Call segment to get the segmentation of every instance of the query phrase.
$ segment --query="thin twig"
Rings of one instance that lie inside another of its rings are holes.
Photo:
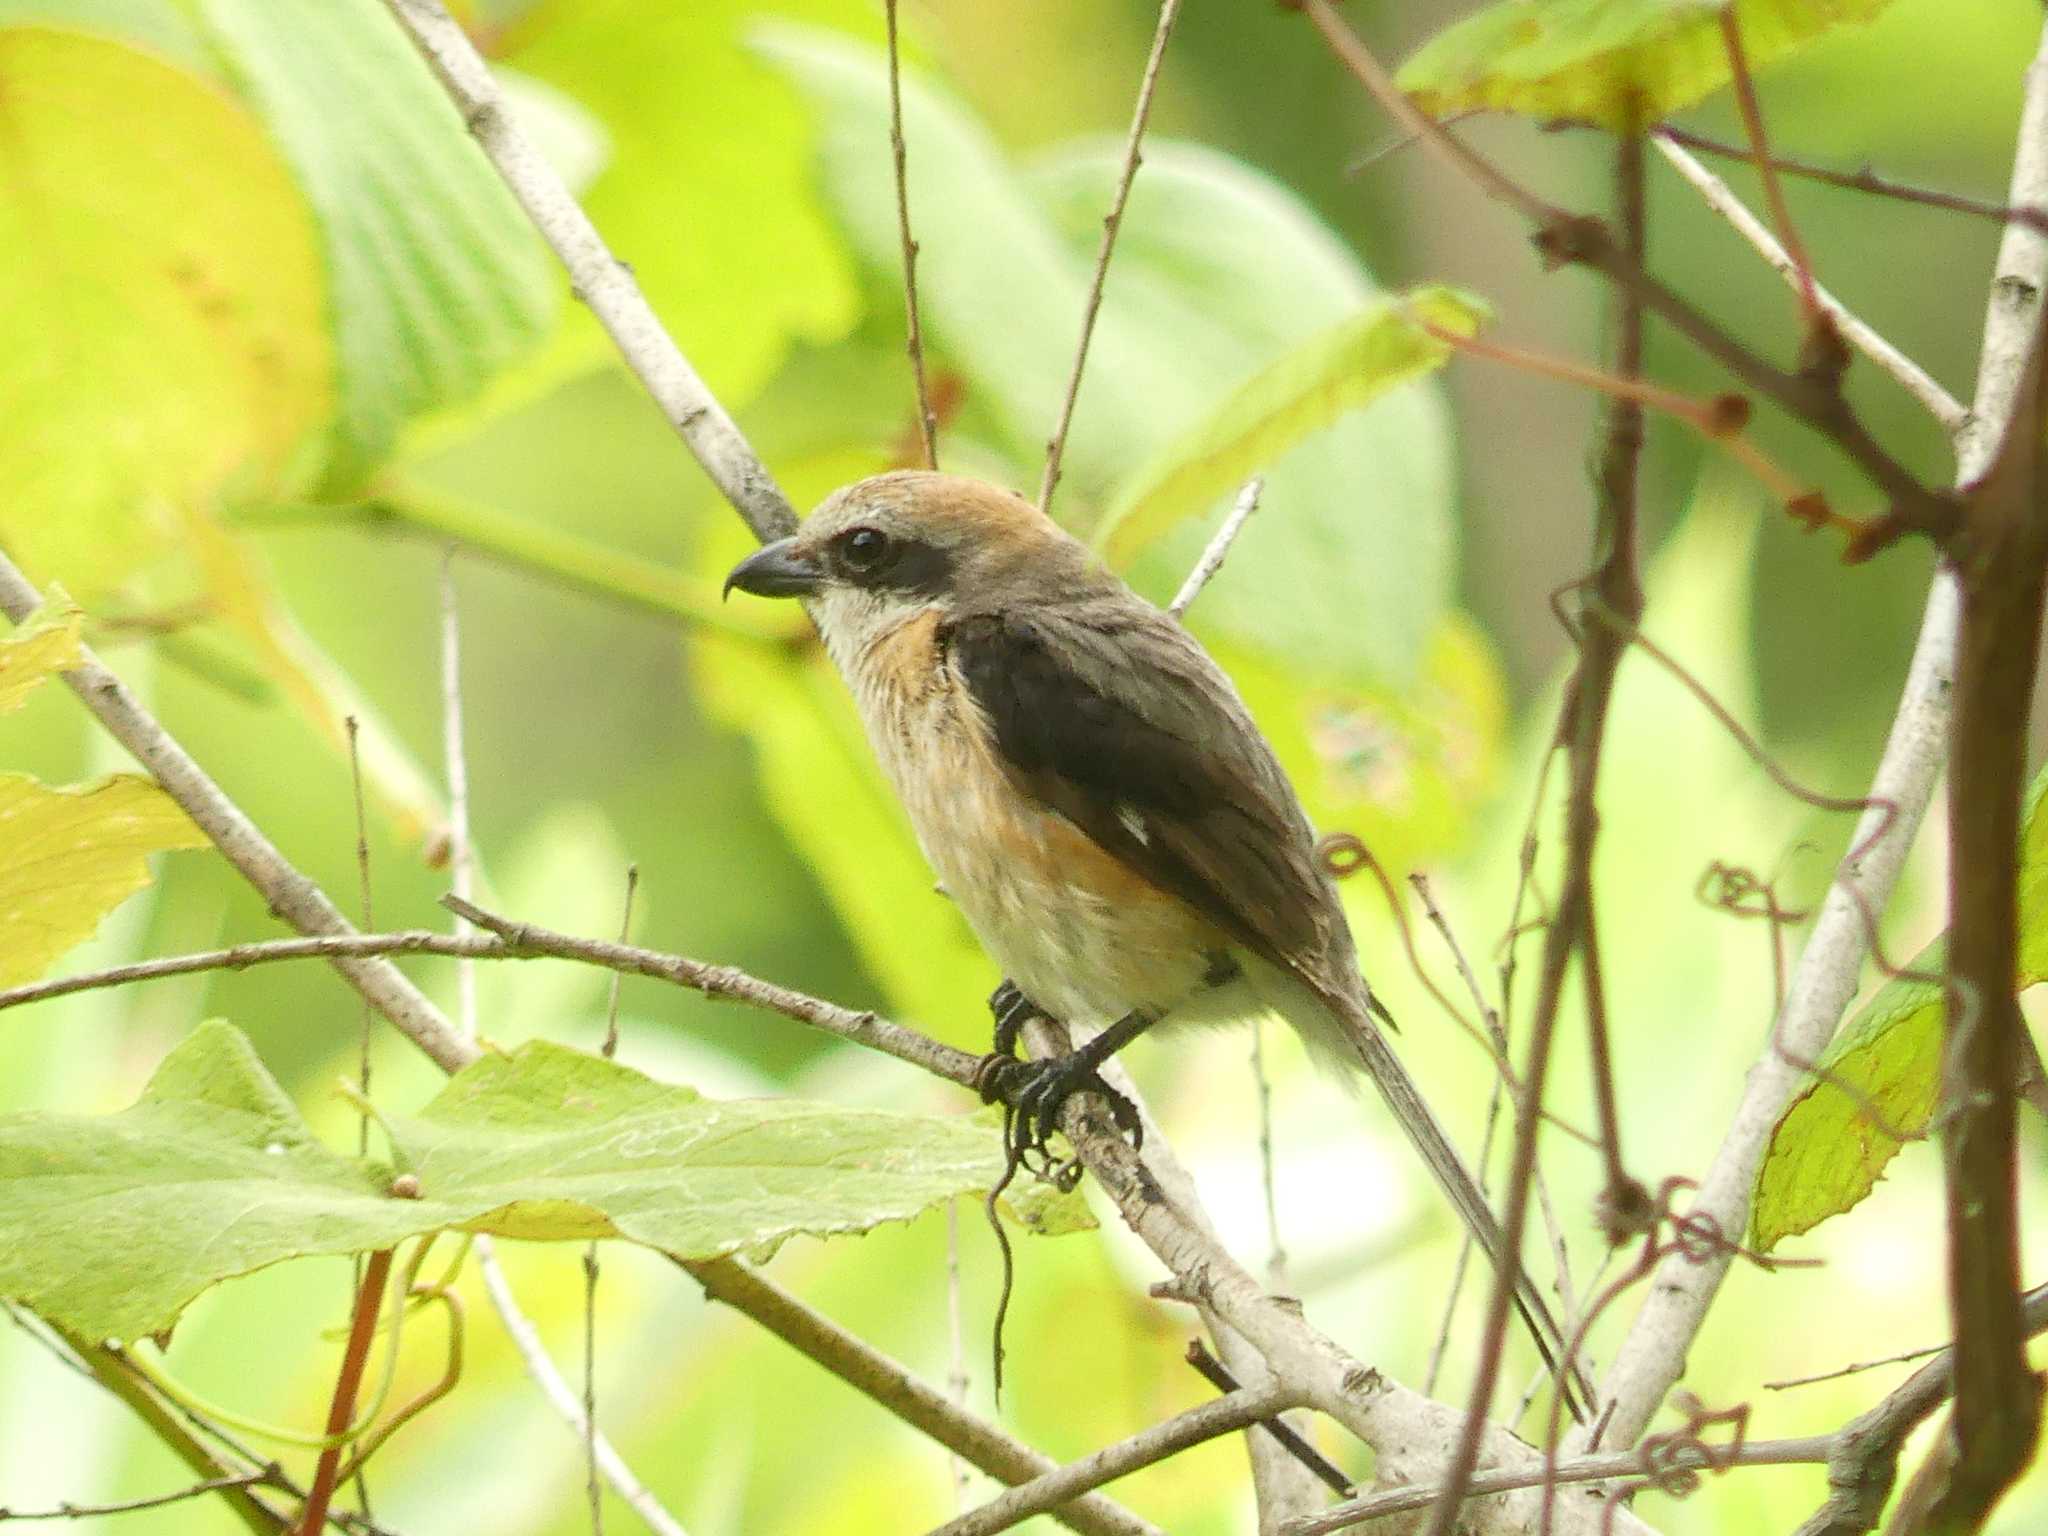
[[[1850,173],[1774,152],[1769,158],[1773,168],[1782,173],[1846,189],[2006,222],[2022,222],[2042,233],[2048,233],[2048,210],[2037,206],[2016,206],[1972,197],[1942,189],[1923,187],[1880,175],[1867,166]],[[1716,156],[1751,161],[1751,152],[1743,146],[1727,143],[1666,123],[1652,130],[1654,138]]]
[[[931,1531],[931,1536],[995,1536],[1074,1497],[1226,1433],[1237,1431],[1294,1405],[1289,1393],[1277,1386],[1259,1390],[1241,1390],[1210,1401],[1104,1449],[1009,1490],[984,1505]]]
[[[584,1289],[584,1369],[583,1402],[585,1425],[586,1491],[591,1518],[592,1536],[603,1536],[601,1472],[597,1451],[596,1408],[596,1295],[600,1272],[598,1244],[594,1239],[587,1246],[583,1257]],[[607,1061],[615,1057],[619,1041],[619,1017],[623,972],[612,972],[608,991],[606,1031],[600,1053]],[[628,940],[639,877],[638,865],[628,866],[619,935],[620,942]]]
[[[364,783],[359,754],[359,721],[353,713],[344,717],[351,779],[355,834],[355,854],[358,876],[360,921],[365,932],[375,930]],[[374,1014],[366,998],[360,1001],[357,1091],[361,1108],[358,1117],[358,1157],[367,1159],[370,1143],[372,1074],[371,1050]],[[366,1516],[372,1513],[366,1473],[358,1459],[354,1477],[358,1506]],[[359,1253],[352,1261],[352,1285],[360,1288],[364,1259]]]
[[[517,125],[485,60],[439,0],[387,0],[387,5],[453,99],[472,136],[568,272],[572,292],[592,312],[712,481],[763,542],[793,533],[797,520],[788,500],[732,420],[667,333],[640,290],[629,266],[614,256],[561,179]]]
[[[1820,1509],[1799,1527],[1794,1536],[1861,1536],[1876,1526],[1895,1484],[1899,1454],[1908,1435],[1943,1403],[1954,1391],[1954,1361],[1951,1347],[1943,1347],[1938,1358],[1929,1362],[1872,1408],[1835,1433],[1827,1459],[1829,1494]],[[2048,1329],[2048,1285],[2030,1291],[2023,1305],[2024,1324],[2031,1335]]]
[[[945,1394],[918,1379],[906,1367],[856,1338],[754,1269],[734,1260],[676,1261],[700,1283],[709,1299],[729,1305],[922,1433],[934,1439],[997,1480],[1014,1486],[1056,1471],[1058,1464],[994,1426],[956,1407]],[[1050,1511],[1051,1519],[1085,1536],[1162,1536],[1156,1528],[1100,1493],[1084,1493]]]
[[[1926,409],[1951,437],[1968,418],[1968,409],[1919,365],[1848,308],[1827,289],[1815,283],[1814,300],[1831,319],[1842,338],[1863,353]],[[1736,196],[1729,186],[1665,132],[1653,137],[1657,150],[1701,196],[1711,210],[1722,216],[1781,276],[1796,286],[1800,268],[1771,232]]]
[[[1857,988],[1872,939],[1866,914],[1883,910],[1918,830],[1944,756],[1954,678],[1958,596],[1953,574],[1944,569],[1936,575],[1898,709],[1847,857],[1838,870],[1792,977],[1765,1050],[1745,1079],[1742,1102],[1693,1202],[1691,1212],[1731,1234],[1746,1229],[1756,1175],[1769,1140],[1791,1098],[1811,1079],[1800,1064],[1818,1059]],[[1637,1438],[1676,1380],[1733,1255],[1718,1249],[1698,1257],[1675,1253],[1662,1264],[1602,1386],[1602,1397],[1613,1404],[1608,1433],[1624,1444]],[[1958,437],[1958,484],[1969,484],[1988,467],[2015,409],[2021,365],[2048,278],[2048,238],[2017,222],[2007,227],[1992,285],[1972,416]],[[2030,72],[2012,179],[2011,200],[2022,205],[2048,204],[2048,28]]]
[[[1766,201],[1796,273],[1796,288],[1810,325],[1819,312],[1810,263],[1796,229],[1775,170],[1741,36],[1740,20],[1733,5],[1723,8],[1719,18],[1734,93],[1750,145],[1750,161],[1763,184]]]
[[[454,546],[445,549],[439,572],[440,664],[444,761],[449,799],[449,865],[454,893],[466,902],[474,896],[474,862],[471,839],[462,699],[459,614],[453,579]],[[466,959],[457,964],[457,1022],[466,1040],[477,1038],[477,994],[475,966]],[[453,932],[460,938],[471,930],[459,912],[453,918]]]
[[[1182,618],[1194,600],[1221,568],[1233,544],[1249,518],[1256,509],[1264,487],[1263,476],[1253,476],[1240,491],[1231,509],[1168,607],[1167,612],[1177,618]]]
[[[218,1492],[267,1484],[274,1475],[274,1469],[266,1468],[210,1479],[169,1493],[113,1503],[81,1504],[66,1502],[48,1510],[17,1510],[0,1505],[0,1522],[69,1520],[114,1516],[163,1507]]]
[[[468,927],[476,910],[468,898],[474,886],[475,864],[470,825],[461,682],[459,610],[452,581],[452,549],[441,567],[440,617],[443,732],[450,805],[451,873],[456,890],[446,903],[457,922],[450,951],[458,956],[459,1027],[466,1042],[477,1040],[475,959],[480,957]],[[532,1380],[585,1445],[587,1457],[658,1536],[685,1536],[682,1526],[641,1483],[579,1405],[531,1321],[524,1315],[497,1259],[493,1242],[487,1235],[477,1235],[472,1248],[490,1300]],[[594,1285],[594,1276],[586,1260],[586,1286]]]
[[[1041,510],[1049,510],[1084,371],[1092,333],[1102,301],[1107,272],[1129,193],[1142,160],[1141,146],[1164,54],[1180,5],[1180,0],[1162,0],[1158,22],[1136,100],[1123,165],[1110,210],[1103,220],[1103,233],[1084,310],[1074,361],[1059,414],[1047,446],[1048,450],[1038,501]]]
[[[683,1526],[638,1479],[604,1434],[592,1432],[577,1396],[554,1363],[536,1328],[521,1310],[498,1263],[479,1263],[479,1270],[493,1304],[530,1378],[538,1385],[557,1414],[585,1444],[593,1446],[600,1468],[616,1493],[657,1536],[687,1536]]]
[[[912,235],[907,191],[907,156],[902,117],[898,23],[898,0],[884,0],[890,103],[890,135],[903,274],[906,315],[906,349],[913,372],[918,425],[926,467],[937,470],[936,421],[927,384],[916,282],[916,266],[919,247]]]

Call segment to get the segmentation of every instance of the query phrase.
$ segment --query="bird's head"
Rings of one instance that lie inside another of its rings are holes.
[[[860,481],[828,496],[793,536],[769,544],[734,566],[724,586],[756,595],[805,598],[828,645],[859,647],[920,612],[934,610],[942,617],[1047,601],[1098,575],[1084,548],[1023,497],[977,480],[925,471],[898,471]]]

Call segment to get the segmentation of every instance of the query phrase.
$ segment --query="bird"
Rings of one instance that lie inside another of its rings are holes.
[[[1346,915],[1297,793],[1229,677],[1178,619],[1143,599],[1030,500],[993,484],[930,470],[900,470],[861,480],[829,495],[792,535],[767,544],[732,567],[724,591],[802,600],[854,700],[874,753],[940,883],[1005,978],[995,993],[994,1079],[1013,1108],[1016,1146],[1040,1148],[1072,1093],[1102,1092],[1134,1141],[1142,1135],[1134,1112],[1098,1077],[1101,1064],[1141,1032],[1275,1015],[1295,1028],[1316,1060],[1347,1078],[1369,1077],[1489,1261],[1514,1265],[1519,1306],[1548,1362],[1564,1353],[1563,1338],[1518,1255],[1509,1255],[1487,1199],[1386,1038],[1390,1017],[1361,972]],[[1067,1055],[1030,1063],[1011,1060],[1021,1026],[1037,1014],[1096,1033]]]

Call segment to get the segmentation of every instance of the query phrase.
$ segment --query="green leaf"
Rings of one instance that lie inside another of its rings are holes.
[[[181,546],[178,509],[205,505],[231,484],[275,482],[330,414],[330,355],[315,234],[305,203],[256,121],[213,85],[103,38],[24,27],[0,29],[0,93],[8,128],[0,138],[0,327],[0,464],[8,467],[0,505],[0,540],[33,575],[60,576],[88,605]]]
[[[1820,1075],[1796,1097],[1774,1130],[1759,1172],[1750,1225],[1749,1245],[1762,1252],[1856,1206],[1869,1194],[1903,1144],[1891,1131],[1912,1140],[1925,1134],[1940,1096],[1945,1009],[1943,985],[1903,975],[1887,982],[1829,1044],[1819,1060]],[[2048,979],[2048,786],[2048,769],[2030,785],[2022,828],[2019,881],[2019,990]],[[1908,972],[1942,976],[1946,966],[1946,937],[1926,946],[1906,967]],[[1865,1109],[1866,1102],[1882,1116],[1882,1125]]]
[[[793,1235],[854,1233],[913,1216],[950,1197],[987,1189],[1003,1171],[999,1135],[979,1119],[853,1110],[786,1100],[716,1102],[597,1057],[537,1041],[465,1068],[417,1116],[386,1118],[398,1160],[419,1182],[419,1199],[391,1196],[392,1168],[335,1153],[319,1143],[238,1030],[216,1021],[202,1026],[165,1060],[135,1106],[106,1118],[21,1114],[0,1118],[0,1230],[23,1235],[0,1248],[0,1292],[89,1337],[132,1338],[167,1328],[192,1298],[214,1283],[298,1256],[368,1251],[448,1228],[542,1241],[619,1236],[677,1256],[705,1258],[770,1248]]]
[[[199,16],[233,76],[263,115],[317,215],[337,360],[338,409],[323,478],[330,489],[351,487],[388,452],[405,420],[472,395],[486,379],[538,339],[554,317],[559,301],[549,256],[431,74],[377,0],[197,0]]]
[[[1311,337],[1274,360],[1221,401],[1196,426],[1123,481],[1094,538],[1113,565],[1125,565],[1168,528],[1212,506],[1302,440],[1391,389],[1441,365],[1452,349],[1423,329],[1423,321],[1459,335],[1472,335],[1490,314],[1482,301],[1450,289],[1433,286],[1385,300]]]
[[[1437,34],[1401,67],[1395,83],[1436,118],[1477,110],[1509,111],[1540,119],[1591,122],[1629,133],[1702,100],[1731,79],[1720,21],[1724,0],[1501,0]],[[1747,65],[1757,70],[1842,24],[1869,22],[1890,0],[1737,0],[1736,8]]]
[[[58,584],[50,587],[42,606],[11,634],[0,640],[0,715],[18,708],[45,678],[78,662],[83,613]]]
[[[146,855],[165,850],[206,846],[205,836],[153,782],[135,775],[115,775],[78,788],[52,788],[25,774],[0,774],[0,987],[12,986],[38,975],[53,960],[92,934],[107,913],[150,880]]]

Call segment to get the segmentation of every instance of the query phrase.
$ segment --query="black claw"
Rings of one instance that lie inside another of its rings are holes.
[[[1015,1057],[1023,1028],[1032,1020],[1050,1017],[1042,1009],[1023,994],[1013,981],[1004,979],[990,995],[989,1006],[994,1019],[992,1049],[995,1054],[1004,1057]]]
[[[995,1054],[985,1058],[976,1085],[985,1102],[1000,1101],[1005,1105],[1005,1145],[1017,1160],[1066,1189],[1079,1179],[1078,1163],[1053,1164],[1048,1144],[1067,1102],[1078,1092],[1102,1095],[1120,1132],[1131,1138],[1135,1150],[1142,1147],[1143,1127],[1134,1104],[1103,1081],[1094,1064],[1078,1052],[1062,1057],[1026,1062]]]

